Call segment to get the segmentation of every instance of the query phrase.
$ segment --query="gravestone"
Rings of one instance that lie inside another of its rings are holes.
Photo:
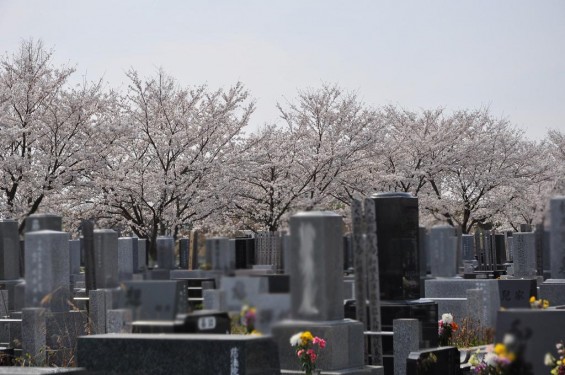
[[[406,375],[460,375],[460,360],[461,356],[459,350],[455,347],[441,347],[439,348],[425,349],[412,352],[409,355],[406,366]]]
[[[514,240],[513,233],[511,232],[507,235],[506,240],[506,253],[507,261],[513,262],[514,260],[514,244],[513,246]]]
[[[551,217],[550,236],[550,257],[551,263],[550,267],[552,279],[565,279],[565,197],[555,197],[550,200],[550,213]]]
[[[147,244],[147,240],[145,239],[138,238],[137,240],[138,252],[138,271],[141,272],[145,271],[147,268],[147,249],[146,251]]]
[[[187,282],[184,280],[146,280],[142,281],[123,281],[126,288],[124,306],[131,309],[133,314],[133,320],[173,320],[178,313],[186,313],[188,309],[187,304]]]
[[[281,321],[290,317],[290,295],[281,293],[279,294],[263,294],[254,305],[257,310],[256,322],[255,327],[261,334],[267,335],[271,334],[273,325]]]
[[[292,319],[315,320],[338,320],[344,318],[343,303],[343,284],[341,279],[343,259],[342,246],[342,219],[340,215],[327,212],[310,212],[293,215],[290,222],[291,236],[291,246],[296,256],[290,258],[291,273],[290,278],[291,285]]]
[[[80,337],[78,344],[78,366],[86,368],[90,373],[103,374],[151,374],[155,375],[184,374],[215,375],[221,374],[242,375],[277,375],[281,374],[276,346],[271,337],[246,335],[168,334],[107,334]],[[178,360],[186,357],[189,353],[189,360]]]
[[[221,237],[212,238],[206,239],[206,262],[212,266],[211,270],[219,270],[228,273],[235,269],[235,243],[230,242],[229,238]]]
[[[457,257],[457,248],[456,243],[455,230],[452,226],[446,225],[439,225],[431,228],[429,232],[429,250],[431,253],[431,275],[439,277],[452,277],[457,275],[458,268]]]
[[[70,298],[70,284],[69,237],[68,233],[49,230],[42,230],[25,234],[25,262],[27,266],[25,296],[25,307],[44,307],[56,312],[69,311],[68,302]]]
[[[284,270],[282,247],[282,240],[284,236],[284,232],[257,232],[255,238],[255,264],[262,265],[273,265],[276,270]]]
[[[379,249],[379,270],[381,290],[381,300],[407,300],[420,298],[420,275],[418,237],[419,230],[418,217],[418,199],[407,193],[378,193],[371,197],[375,203],[377,226],[377,241]]]
[[[465,261],[474,261],[475,259],[475,240],[474,235],[467,234],[463,234],[462,237],[462,260]]]
[[[188,238],[180,238],[178,244],[179,242],[179,268],[184,269],[188,269],[189,261],[189,255],[190,239]]]
[[[499,310],[497,322],[495,342],[503,342],[504,337],[507,333],[513,336],[518,346],[523,350],[522,361],[522,369],[529,368],[532,374],[548,374],[551,368],[544,365],[544,357],[546,353],[552,353],[556,358],[557,356],[555,345],[563,340],[563,333],[565,318],[565,310],[561,310],[547,309],[543,310],[525,309]]]
[[[291,253],[289,257],[291,292],[291,318],[274,325],[272,329],[273,336],[279,347],[279,358],[281,362],[282,373],[291,373],[300,369],[293,348],[289,344],[290,337],[298,332],[309,330],[313,335],[326,339],[327,345],[319,354],[317,366],[325,371],[337,374],[367,374],[376,373],[378,369],[364,367],[364,352],[363,323],[344,318],[342,270],[343,260],[342,220],[341,216],[331,212],[312,211],[295,214],[290,219],[290,245]]]
[[[269,284],[268,279],[261,277],[236,276],[230,277],[225,276],[221,278],[220,285],[220,290],[224,291],[226,296],[226,307],[228,311],[239,312],[242,306],[246,304],[251,305],[257,304],[264,294],[268,293]]]
[[[110,288],[118,287],[118,233],[109,229],[99,229],[93,231],[93,240],[95,279],[95,289]]]
[[[157,262],[158,268],[171,270],[176,268],[175,246],[173,237],[163,236],[159,236],[156,240]]]
[[[513,254],[514,276],[518,278],[532,278],[536,276],[537,267],[536,264],[535,237],[535,233],[515,233],[513,236]]]
[[[419,345],[421,333],[419,320],[415,319],[395,319],[393,322],[393,330],[394,334],[393,338],[394,356],[394,375],[406,375],[406,364],[410,353],[419,350]]]
[[[118,279],[121,281],[132,280],[133,276],[134,268],[134,251],[133,238],[129,237],[119,237],[118,240]]]
[[[236,264],[236,269],[251,269],[255,261],[255,241],[253,238],[244,238],[235,238]]]
[[[20,278],[20,245],[18,229],[18,222],[14,220],[8,220],[2,219],[0,222],[0,280],[14,280]]]
[[[501,265],[505,263],[506,263],[507,259],[506,254],[507,253],[506,246],[506,235],[502,234],[495,234],[494,236],[496,253],[495,251],[495,259],[496,265]]]
[[[551,306],[560,306],[565,305],[565,280],[561,279],[546,279],[539,287],[539,298],[542,299],[548,300]]]
[[[80,240],[70,240],[69,243],[69,250],[70,270],[70,274],[72,275],[76,275],[80,274]]]
[[[504,280],[498,280],[499,286],[500,299],[501,303],[500,304],[501,308],[529,308],[530,304],[529,300],[531,296],[537,296],[537,283],[535,279],[510,279]]]
[[[62,217],[54,214],[32,214],[25,219],[25,233],[36,231],[44,230],[48,230],[62,232]]]
[[[494,328],[496,321],[496,314],[500,307],[501,300],[499,289],[498,280],[490,279],[457,279],[445,278],[447,279],[426,280],[425,284],[426,298],[434,299],[438,298],[439,311],[448,312],[442,308],[442,300],[446,298],[466,298],[468,289],[479,289],[483,290],[483,304],[485,311],[485,315],[482,324],[486,327]],[[452,312],[458,320],[460,315],[466,315],[462,312],[466,311],[466,301],[461,299],[458,313]]]

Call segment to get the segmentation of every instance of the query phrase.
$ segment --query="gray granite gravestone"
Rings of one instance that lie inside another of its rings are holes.
[[[565,310],[557,310],[547,309],[543,310],[529,309],[511,309],[499,311],[497,321],[495,342],[502,342],[506,334],[512,335],[519,346],[523,351],[521,358],[521,369],[529,369],[531,374],[548,374],[551,368],[544,365],[544,357],[546,353],[552,353],[554,357],[558,357],[556,352],[555,345],[563,340],[563,333],[565,329]]]
[[[25,233],[25,261],[27,269],[26,276],[25,301],[26,307],[45,307],[53,311],[61,312],[69,310],[68,302],[70,298],[70,284],[69,237],[68,233],[47,230]]]
[[[115,231],[108,229],[100,229],[93,232],[94,261],[95,269],[95,286],[97,289],[108,288],[113,288],[118,286],[118,235]]]
[[[147,249],[146,251],[147,244],[147,240],[145,239],[138,238],[137,242],[138,244],[138,271],[142,272],[146,270],[147,268]]]
[[[283,374],[299,370],[299,365],[292,347],[288,344],[290,337],[298,332],[309,330],[315,336],[321,337],[327,340],[327,346],[319,353],[318,367],[325,371],[337,374],[369,374],[376,373],[378,369],[364,367],[364,354],[363,323],[344,318],[342,270],[343,260],[342,220],[341,216],[331,212],[312,211],[295,214],[290,218],[290,245],[291,253],[289,257],[290,266],[291,318],[274,325],[272,329],[273,336],[279,347],[279,357]]]
[[[14,280],[20,278],[20,267],[19,263],[20,259],[20,249],[18,227],[18,222],[14,220],[0,220],[0,280]]]
[[[343,259],[342,244],[342,219],[340,215],[328,212],[309,212],[293,215],[290,222],[291,234],[291,248],[294,253],[290,260],[291,300],[292,319],[314,320],[318,321],[343,319],[344,315],[343,304],[343,284],[341,279]]]
[[[212,238],[206,239],[206,262],[212,266],[212,270],[220,270],[224,272],[229,272],[235,270],[235,243],[230,242],[229,238],[221,237]]]
[[[167,269],[171,270],[176,268],[175,251],[175,245],[173,237],[165,236],[159,236],[156,240],[157,264],[160,269]]]
[[[70,240],[69,243],[69,250],[70,270],[70,274],[72,275],[76,275],[80,274],[80,240]]]
[[[45,230],[58,231],[62,231],[62,217],[54,214],[32,214],[25,219],[25,233],[36,231]]]
[[[118,279],[121,281],[128,280],[132,280],[134,271],[134,251],[133,238],[129,237],[119,237],[118,240]]]
[[[464,234],[462,236],[462,260],[465,261],[474,261],[475,259],[475,240],[474,235]]]
[[[261,299],[264,294],[268,293],[268,279],[261,277],[236,276],[230,277],[225,276],[221,278],[220,285],[220,289],[225,292],[226,304],[227,311],[238,312],[244,304],[255,305]]]
[[[416,319],[395,319],[393,322],[393,330],[394,334],[393,338],[394,344],[393,343],[394,353],[394,375],[406,375],[406,364],[410,353],[419,350],[419,345],[421,333],[420,322]]]
[[[178,313],[187,313],[188,307],[187,284],[186,280],[146,280],[142,281],[123,281],[126,288],[125,299],[125,307],[130,308],[133,314],[133,320],[173,320]]]
[[[430,246],[429,250],[431,253],[431,273],[433,276],[444,277],[452,277],[457,275],[457,248],[456,243],[455,230],[452,226],[446,225],[439,225],[431,228],[429,232]]]
[[[535,277],[537,268],[536,263],[535,240],[535,233],[515,233],[513,236],[513,254],[514,276],[518,278],[531,278]]]

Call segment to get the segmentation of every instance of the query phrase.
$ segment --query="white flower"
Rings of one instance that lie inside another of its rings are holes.
[[[447,313],[446,313],[442,315],[442,320],[444,323],[445,324],[451,324],[453,321],[453,316],[451,314]]]
[[[510,347],[511,346],[516,342],[516,338],[511,334],[505,334],[503,338],[503,343],[506,347]]]
[[[544,364],[547,366],[554,366],[555,364],[555,359],[551,353],[546,353],[544,359]]]
[[[484,358],[484,362],[488,365],[494,367],[496,367],[498,362],[498,356],[494,353],[487,353]]]
[[[302,332],[300,332],[294,335],[290,338],[290,345],[292,346],[296,346],[301,342],[301,338]]]

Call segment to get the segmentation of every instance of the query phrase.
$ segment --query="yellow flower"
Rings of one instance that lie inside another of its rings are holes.
[[[504,344],[499,343],[495,345],[494,352],[498,355],[502,355],[506,354],[506,348]]]
[[[549,307],[549,301],[547,300],[543,300],[543,308],[545,309]]]
[[[533,296],[531,296],[529,301],[530,303],[534,303],[536,300],[537,299]]]
[[[304,345],[308,344],[308,343],[313,341],[313,336],[310,331],[306,331],[302,333],[300,339],[301,337],[302,345]]]

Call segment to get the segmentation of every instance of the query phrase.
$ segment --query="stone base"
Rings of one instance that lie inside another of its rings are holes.
[[[559,279],[546,279],[539,287],[539,298],[548,300],[551,306],[556,306],[565,305],[565,280]]]
[[[347,319],[335,321],[323,321],[319,322],[307,321],[286,320],[274,325],[272,329],[272,335],[279,348],[279,357],[281,365],[281,369],[292,371],[300,371],[300,367],[294,349],[290,344],[289,340],[292,335],[302,331],[309,331],[315,336],[325,339],[327,343],[326,347],[318,352],[318,367],[328,374],[338,371],[359,369],[363,370],[364,362],[364,347],[363,324],[358,321]],[[337,373],[348,373],[346,372],[336,372]]]

